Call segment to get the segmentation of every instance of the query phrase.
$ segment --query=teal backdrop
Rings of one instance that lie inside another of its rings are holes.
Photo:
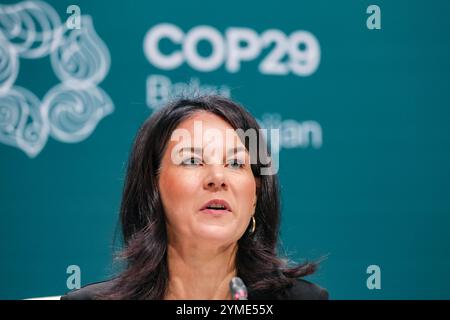
[[[137,129],[168,95],[194,88],[229,95],[247,107],[263,126],[280,128],[282,141],[279,156],[282,208],[281,240],[286,252],[297,261],[327,256],[319,271],[309,279],[328,289],[331,299],[450,299],[450,1],[220,1],[84,1],[60,0],[44,2],[5,1],[0,8],[0,299],[14,299],[58,295],[67,292],[68,266],[80,266],[81,286],[110,277],[116,228],[127,157]],[[183,59],[181,39],[200,26],[217,42],[199,41],[194,56],[186,50]],[[230,28],[242,28],[254,42],[236,41],[238,49],[249,54],[238,64],[232,55]],[[150,29],[168,25],[173,38],[164,38],[152,48]],[[367,268],[373,264],[379,267],[381,288],[369,289]],[[208,70],[195,63],[195,57],[212,63]],[[77,20],[76,9],[67,11],[70,5],[78,5],[82,20]],[[42,29],[39,37],[33,33],[27,41],[33,25]],[[369,5],[378,5],[378,11],[366,12]],[[57,40],[45,45],[48,33]],[[13,34],[14,26],[22,28],[23,34]]]

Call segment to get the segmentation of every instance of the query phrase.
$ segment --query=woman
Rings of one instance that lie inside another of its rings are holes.
[[[276,252],[280,219],[279,192],[276,174],[261,174],[263,169],[268,167],[266,145],[261,135],[256,135],[256,144],[237,132],[260,131],[258,123],[246,110],[231,100],[217,96],[206,96],[197,98],[176,100],[150,117],[141,128],[137,136],[130,156],[120,213],[125,248],[122,254],[127,266],[120,275],[112,280],[86,286],[61,298],[64,299],[232,299],[229,284],[233,277],[240,276],[248,290],[248,299],[328,299],[328,291],[300,278],[314,272],[317,266],[314,262],[295,266],[288,266],[286,261],[278,257]]]

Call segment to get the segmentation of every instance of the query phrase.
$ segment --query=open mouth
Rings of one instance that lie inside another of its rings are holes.
[[[209,205],[211,206],[207,206],[206,209],[217,210],[226,210],[226,207],[222,205]]]
[[[201,211],[205,213],[212,214],[222,214],[231,212],[231,209],[229,205],[225,200],[219,199],[215,199],[209,201],[202,206]]]

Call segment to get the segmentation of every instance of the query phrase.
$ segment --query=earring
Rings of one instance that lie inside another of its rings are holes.
[[[255,230],[256,226],[256,220],[253,214],[252,219],[252,226],[250,232],[250,234],[253,234]]]

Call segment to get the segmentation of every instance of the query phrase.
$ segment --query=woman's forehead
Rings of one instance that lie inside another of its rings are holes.
[[[212,128],[223,129],[234,129],[228,122],[219,116],[210,112],[201,110],[203,111],[198,111],[182,121],[180,123],[176,128],[183,128],[189,130],[194,130],[196,123],[197,125],[200,123],[204,129]]]
[[[198,112],[181,122],[172,133],[171,138],[171,142],[180,143],[184,143],[189,147],[203,148],[214,145],[231,148],[237,148],[242,149],[243,145],[235,129],[226,121],[220,117],[209,112]]]

